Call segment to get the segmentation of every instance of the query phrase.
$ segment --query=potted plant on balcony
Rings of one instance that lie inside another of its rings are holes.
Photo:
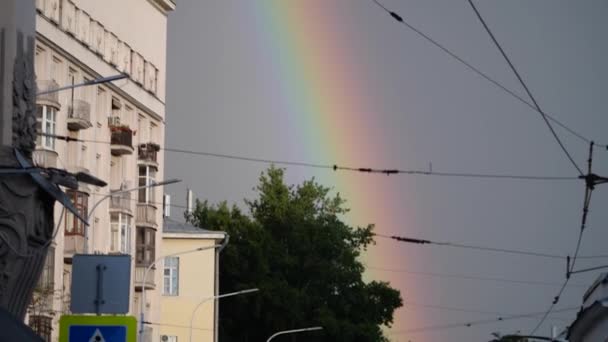
[[[152,142],[147,142],[149,143],[143,143],[139,146],[141,150],[146,151],[153,151],[158,152],[160,149],[160,145],[156,143]]]
[[[123,124],[119,125],[110,125],[109,127],[112,133],[113,132],[128,132],[132,133],[132,131],[128,125],[124,125]]]

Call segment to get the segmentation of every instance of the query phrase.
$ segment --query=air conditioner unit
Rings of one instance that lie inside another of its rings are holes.
[[[120,126],[120,117],[116,116],[112,117],[108,117],[108,125],[111,126]]]
[[[166,335],[162,335],[161,337],[161,341],[163,342],[167,342],[169,339],[170,338]]]

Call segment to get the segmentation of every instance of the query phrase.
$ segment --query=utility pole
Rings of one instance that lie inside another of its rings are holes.
[[[0,174],[0,307],[19,320],[23,320],[34,288],[42,271],[48,247],[53,231],[53,218],[54,198],[42,189],[30,173]],[[32,152],[35,147],[36,130],[35,103],[36,92],[34,68],[35,18],[35,0],[3,0],[0,6],[0,169],[28,169],[24,164],[32,165]]]

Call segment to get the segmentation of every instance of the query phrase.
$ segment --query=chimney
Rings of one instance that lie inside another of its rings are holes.
[[[163,217],[168,217],[172,214],[170,214],[171,201],[171,196],[168,194],[164,194],[163,199]]]
[[[187,190],[186,204],[187,206],[187,214],[191,214],[192,212],[192,196],[193,198],[192,190],[188,189]]]

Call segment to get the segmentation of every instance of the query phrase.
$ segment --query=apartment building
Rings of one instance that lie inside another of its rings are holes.
[[[213,299],[216,294],[216,278],[218,274],[217,266],[218,250],[210,247],[221,244],[225,237],[225,232],[204,230],[185,223],[179,223],[166,217],[163,229],[163,249],[166,254],[178,253],[202,247],[211,249],[166,258],[163,267],[163,284],[161,302],[161,321],[163,325],[160,326],[161,341],[169,342],[190,341],[218,341],[214,333],[218,301]],[[192,329],[188,328],[192,322]]]
[[[33,161],[41,166],[64,168],[73,172],[86,171],[110,184],[105,188],[83,185],[76,191],[66,191],[84,217],[94,208],[87,233],[83,223],[57,205],[55,211],[55,219],[58,231],[47,257],[47,262],[28,315],[28,323],[50,342],[57,340],[59,315],[69,312],[72,256],[79,253],[118,253],[132,255],[132,277],[130,315],[139,315],[141,292],[146,291],[145,316],[156,322],[160,316],[160,295],[162,274],[154,272],[143,282],[143,271],[159,254],[161,248],[162,210],[162,188],[147,188],[103,199],[108,193],[151,184],[163,179],[165,126],[166,34],[168,14],[175,9],[174,0],[36,0],[36,31],[35,72],[38,92],[124,73],[128,78],[111,83],[85,86],[37,96],[37,119],[39,135]],[[159,341],[158,327],[146,327],[146,340]]]
[[[575,320],[569,326],[567,334],[567,340],[571,342],[581,342],[608,341],[608,273],[601,273],[598,277],[584,294],[582,305]]]

